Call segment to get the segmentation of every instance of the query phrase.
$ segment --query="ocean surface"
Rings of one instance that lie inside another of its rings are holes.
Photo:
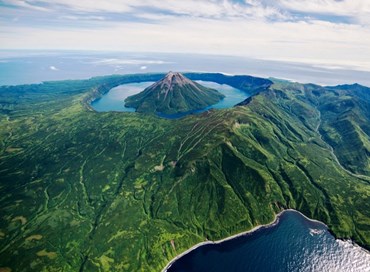
[[[370,86],[370,71],[351,70],[332,66],[314,65],[292,62],[266,60],[241,57],[194,54],[116,52],[84,51],[46,51],[0,50],[0,85],[12,85],[38,83],[45,81],[72,79],[86,79],[90,77],[117,74],[146,73],[175,71],[182,72],[219,72],[227,74],[241,74],[267,78],[272,77],[297,81],[303,83],[314,83],[324,85],[335,85],[347,83],[357,83]]]
[[[271,272],[370,272],[370,254],[361,248],[348,241],[337,240],[330,234],[325,225],[319,222],[309,220],[296,211],[289,210],[281,214],[278,224],[268,227],[264,227],[254,232],[217,244],[210,244],[199,247],[174,262],[167,271],[172,272],[203,272],[207,271],[218,272]]]
[[[115,111],[128,112],[133,112],[136,110],[133,108],[128,108],[124,106],[124,100],[129,96],[133,95],[142,91],[147,87],[155,82],[142,82],[140,83],[124,84],[111,89],[110,91],[105,94],[100,98],[92,102],[91,104],[94,109],[99,112]],[[225,84],[219,84],[214,82],[206,81],[196,81],[206,87],[213,88],[217,90],[221,93],[226,97],[216,104],[210,106],[203,109],[176,114],[169,115],[163,114],[158,113],[159,116],[164,118],[171,119],[175,119],[183,117],[190,114],[194,114],[203,112],[210,109],[216,109],[229,108],[243,101],[250,96],[248,93],[242,91]]]

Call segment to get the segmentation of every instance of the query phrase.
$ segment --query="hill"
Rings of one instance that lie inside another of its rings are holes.
[[[225,97],[216,90],[205,87],[193,81],[178,73],[169,72],[165,77],[148,87],[140,93],[126,98],[125,102],[125,106],[135,108],[137,112],[155,113],[157,112],[167,114],[173,114],[187,112],[202,109],[218,102]]]

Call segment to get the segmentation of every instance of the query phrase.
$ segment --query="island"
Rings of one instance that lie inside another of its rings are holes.
[[[152,113],[174,114],[188,112],[205,108],[218,102],[225,97],[217,91],[217,90],[205,87],[198,83],[189,79],[180,73],[174,72],[168,72],[165,77],[148,87],[140,93],[129,97],[125,99],[125,106],[135,108],[137,112]]]

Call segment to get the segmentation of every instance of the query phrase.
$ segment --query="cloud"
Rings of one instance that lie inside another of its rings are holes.
[[[53,71],[59,71],[59,69],[54,66],[49,66],[49,69]]]
[[[91,63],[101,65],[134,65],[153,64],[158,64],[156,65],[164,64],[168,64],[172,62],[168,62],[160,60],[146,60],[130,59],[126,59],[108,58],[104,58],[106,59],[102,59],[91,61]]]
[[[15,0],[2,0],[6,3],[13,6],[38,10],[43,11],[47,11],[62,12],[67,10],[70,13],[115,13],[137,15],[139,18],[142,13],[152,14],[155,13],[162,14],[209,18],[255,17],[281,17],[282,15],[274,6],[264,5],[260,2],[247,0],[246,3],[242,1],[237,2],[229,0],[190,0],[184,1],[162,0],[142,0],[144,1],[128,0],[124,1],[118,0],[81,0],[77,1],[73,0],[31,0],[27,1]],[[66,16],[71,16],[71,14],[66,14]]]
[[[258,58],[285,60],[311,60],[319,62],[330,63],[338,60],[344,63],[351,61],[361,63],[361,66],[370,66],[370,30],[361,26],[337,24],[319,21],[303,22],[274,22],[237,20],[223,21],[213,19],[173,18],[164,24],[145,24],[141,23],[111,24],[105,28],[93,29],[36,29],[31,27],[27,28],[9,28],[9,34],[0,34],[2,45],[6,48],[23,48],[25,43],[31,48],[77,49],[86,50],[108,50],[150,52],[185,52],[214,54],[235,55]],[[165,60],[107,58],[94,60],[92,64],[103,65],[139,65],[143,66],[165,63]]]
[[[19,0],[3,0],[3,2],[9,5],[39,10],[42,11],[47,11],[65,9],[87,12],[101,11],[105,11],[126,12],[131,10],[130,5],[130,0],[125,1],[115,0],[106,1],[102,0],[81,0],[77,1],[73,0],[55,0],[51,1],[47,0],[31,0],[27,1]]]
[[[146,70],[147,68],[147,66],[141,66],[140,69],[142,70]]]
[[[347,15],[355,15],[364,12],[370,12],[370,2],[361,0],[279,0],[280,5],[290,10],[300,11],[308,13],[322,13],[326,14]]]
[[[73,0],[30,0],[26,1],[18,0],[2,0],[8,5],[20,8],[24,11],[28,9],[41,12],[41,19],[50,21],[56,23],[62,24],[61,20],[71,21],[72,20],[89,21],[93,23],[97,21],[120,21],[120,22],[137,20],[149,23],[164,23],[169,18],[178,17],[218,19],[222,21],[233,20],[241,18],[249,20],[286,21],[308,21],[312,19],[317,19],[325,21],[343,20],[348,17],[347,21],[362,24],[366,24],[370,23],[370,1],[360,0],[250,0],[238,1],[240,0],[190,0],[184,1],[162,0],[127,0],[123,1],[119,0],[81,0],[77,1]],[[89,27],[85,23],[80,26]],[[326,17],[322,15],[332,15]]]
[[[281,8],[291,11],[296,11],[310,15],[322,14],[338,16],[351,17],[355,22],[360,23],[366,24],[370,22],[370,1],[364,0],[278,0]]]
[[[9,5],[21,8],[23,8],[40,11],[46,12],[44,11],[49,11],[48,9],[42,6],[33,4],[32,1],[14,0],[3,0],[2,2]]]
[[[99,20],[114,14],[121,14],[120,20],[125,20],[124,17],[134,18],[132,17],[160,20],[167,16],[185,16],[193,18],[210,18],[224,20],[236,18],[261,18],[267,20],[291,20],[297,17],[301,20],[306,20],[318,14],[326,14],[338,16],[349,16],[359,23],[368,22],[370,15],[370,1],[364,0],[256,0],[246,0],[242,1],[232,0],[190,0],[184,1],[162,0],[144,0],[140,1],[134,0],[112,0],[108,1],[104,0],[55,0],[51,1],[47,0],[2,0],[3,3],[15,7],[43,12],[47,11],[49,14],[56,13],[61,17],[67,19],[84,19],[84,17]],[[300,15],[305,13],[307,17]],[[112,15],[112,20],[116,17]]]
[[[242,56],[256,58],[303,62],[332,67],[352,67],[370,70],[370,6],[370,1],[360,0],[248,0],[241,1],[221,0],[192,0],[184,1],[162,0],[109,0],[56,0],[52,1],[40,0],[2,0],[8,6],[0,7],[5,17],[0,19],[0,32],[1,48],[23,49],[26,47],[30,49],[58,49],[103,50],[150,52],[172,52],[218,54]],[[96,59],[91,64],[117,66],[136,65],[140,67],[164,64],[165,60],[112,58]],[[20,17],[19,22],[11,22],[14,17]]]
[[[58,18],[63,20],[63,19],[75,21],[80,21],[84,20],[89,21],[103,21],[107,19],[103,16],[83,16],[67,15],[63,15]]]

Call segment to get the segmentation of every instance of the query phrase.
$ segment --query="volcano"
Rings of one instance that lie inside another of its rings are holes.
[[[127,97],[125,100],[125,106],[135,108],[137,112],[150,113],[158,113],[171,114],[182,113],[190,111],[202,109],[214,104],[215,104],[224,98],[224,95],[218,92],[217,90],[205,87],[200,84],[189,79],[180,73],[174,72],[169,72],[165,77],[145,89],[141,92],[135,95]]]

